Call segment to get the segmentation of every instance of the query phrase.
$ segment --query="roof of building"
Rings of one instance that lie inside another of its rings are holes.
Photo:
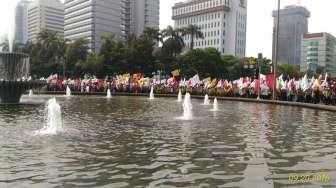
[[[305,7],[301,6],[291,5],[290,6],[286,6],[286,7],[280,10],[280,15],[293,15],[298,14],[309,18],[311,15],[310,11]],[[272,12],[272,16],[275,17],[277,17],[277,12],[279,11],[275,10]]]

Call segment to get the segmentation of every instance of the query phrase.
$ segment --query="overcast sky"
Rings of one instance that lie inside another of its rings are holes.
[[[264,53],[267,57],[271,58],[272,46],[272,19],[271,14],[272,10],[276,8],[277,4],[277,0],[248,0],[247,41],[247,56],[255,56],[260,52]],[[307,7],[311,12],[311,17],[309,20],[309,32],[329,32],[336,35],[336,25],[334,19],[336,16],[335,10],[336,4],[336,0],[281,0],[282,6],[301,3],[300,4]],[[3,35],[8,32],[11,18],[13,18],[13,8],[18,0],[0,0],[0,35]],[[171,8],[173,4],[181,0],[161,0],[161,14],[160,27],[164,28],[168,25],[173,24],[171,17]]]

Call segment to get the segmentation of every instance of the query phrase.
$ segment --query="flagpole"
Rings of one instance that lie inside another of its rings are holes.
[[[280,15],[280,0],[278,0],[277,15],[276,33],[275,48],[275,56],[273,64],[273,100],[276,100],[277,96],[276,95],[276,90],[277,72],[278,56],[279,48],[278,50],[279,44],[279,31]]]

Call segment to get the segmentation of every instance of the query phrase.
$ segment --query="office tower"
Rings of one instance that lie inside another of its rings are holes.
[[[247,12],[247,0],[188,0],[188,1],[177,3],[173,6],[173,20],[175,21],[174,28],[184,28],[191,24],[200,27],[204,35],[204,39],[198,39],[194,40],[194,48],[204,48],[211,47],[215,48],[223,54],[228,54],[241,57],[245,56],[246,50],[246,34]],[[184,40],[188,48],[190,45],[190,36],[185,36]]]
[[[22,0],[16,5],[15,14],[15,42],[23,44],[27,42],[28,38],[28,7],[31,2],[31,1],[26,0]]]
[[[303,72],[310,71],[314,73],[328,73],[335,78],[336,74],[336,38],[332,35],[328,33],[311,33],[304,35],[302,41],[301,50],[302,54],[301,55],[302,59],[300,66],[300,70]]]
[[[159,29],[160,9],[160,1],[158,0],[125,0],[123,8],[124,8],[124,15],[123,13],[124,21],[124,27],[123,32],[125,36],[129,35],[130,34],[135,34],[138,36],[142,34],[144,29],[147,27],[155,28]]]
[[[305,7],[297,6],[291,5],[293,6],[287,6],[283,9],[280,10],[279,28],[278,51],[278,64],[289,64],[293,65],[296,64],[300,64],[301,60],[301,40],[304,34],[308,33],[308,18],[310,17],[310,13]],[[273,61],[275,58],[275,45],[276,33],[277,15],[277,11],[273,11],[272,15],[274,19],[273,34],[273,53],[272,51]]]
[[[63,35],[64,33],[64,7],[62,3],[58,0],[36,0],[30,4],[28,10],[28,40],[35,41],[37,40],[38,35],[41,31],[46,30],[56,31]]]
[[[93,1],[89,0],[65,0],[65,37],[71,40],[78,38],[86,38],[89,42],[89,47],[92,52],[99,52],[101,44],[101,36],[108,34],[113,34],[118,40],[126,37],[130,34],[141,35],[145,27],[152,27],[159,28],[159,0],[97,0]]]

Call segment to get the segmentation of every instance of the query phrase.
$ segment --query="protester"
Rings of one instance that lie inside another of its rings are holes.
[[[273,79],[273,75],[260,75],[260,80],[247,77],[232,81],[224,79],[210,78],[211,77],[201,80],[197,74],[188,80],[184,79],[179,80],[174,76],[168,79],[162,79],[158,76],[151,78],[146,78],[139,74],[126,74],[99,79],[94,76],[85,75],[84,78],[79,78],[73,79],[60,77],[56,74],[50,76],[46,79],[47,83],[47,90],[55,92],[58,91],[64,91],[68,87],[74,92],[86,93],[105,92],[109,89],[115,93],[121,92],[136,93],[148,93],[153,85],[155,89],[155,93],[160,94],[176,94],[181,89],[195,95],[203,95],[208,94],[214,96],[237,97],[271,99],[272,95]],[[287,101],[313,103],[317,104],[321,102],[328,105],[336,105],[336,80],[331,78],[327,73],[324,79],[320,75],[316,80],[313,76],[310,80],[306,75],[298,80],[286,78],[281,75],[276,82],[276,93],[279,100]]]

